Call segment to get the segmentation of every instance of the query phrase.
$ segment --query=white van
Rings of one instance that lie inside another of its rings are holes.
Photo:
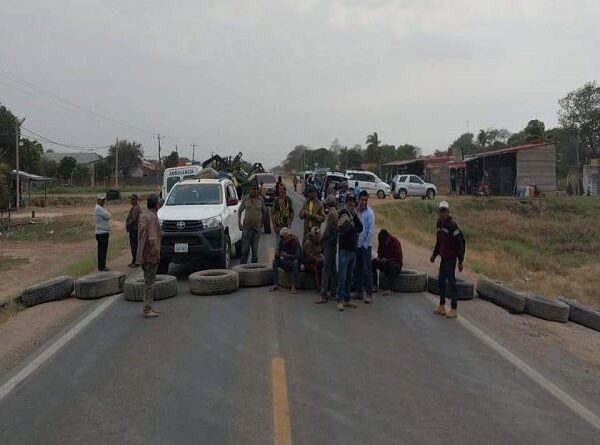
[[[191,165],[187,166],[175,167],[165,169],[163,177],[163,183],[161,193],[161,198],[166,199],[168,194],[171,190],[175,184],[185,179],[191,179],[197,176],[202,169],[202,166],[198,165]]]
[[[377,195],[381,200],[391,193],[391,189],[389,185],[383,181],[375,174],[369,171],[357,170],[347,170],[346,175],[349,179],[348,184],[349,188],[354,188],[357,181],[361,190],[366,190],[371,195]]]

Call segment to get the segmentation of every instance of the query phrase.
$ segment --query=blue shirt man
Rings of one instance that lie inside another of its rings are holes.
[[[354,195],[359,198],[361,191],[358,181],[355,182],[354,191]]]

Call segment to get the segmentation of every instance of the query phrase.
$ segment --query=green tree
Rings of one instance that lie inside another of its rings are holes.
[[[107,161],[107,159],[102,159],[95,163],[95,179],[96,183],[103,183],[111,177],[113,171]]]
[[[176,167],[179,161],[179,156],[177,151],[172,151],[168,156],[163,159],[164,165],[165,168],[169,168]]]
[[[22,137],[19,151],[20,161],[20,170],[34,174],[41,174],[42,170],[43,146],[35,140],[30,140]]]
[[[17,117],[3,105],[0,108],[0,161],[8,164],[10,168],[15,168],[15,153]]]
[[[60,177],[64,182],[70,181],[73,171],[77,163],[73,157],[67,156],[61,159],[59,164],[58,171]]]
[[[0,210],[4,210],[9,207],[10,197],[10,175],[9,177],[10,168],[8,164],[4,163],[0,163]]]
[[[534,119],[529,121],[524,129],[517,133],[513,134],[508,138],[507,142],[508,146],[516,146],[524,144],[544,142],[545,140],[545,126],[543,122],[537,119]]]
[[[392,145],[386,144],[384,144],[380,146],[381,159],[382,162],[389,162],[397,159],[397,157],[396,148]]]
[[[481,147],[474,143],[474,135],[471,133],[465,133],[461,135],[449,146],[448,151],[454,158],[459,159],[464,159],[466,156],[478,153],[482,151]]]
[[[577,130],[581,144],[585,149],[588,157],[596,157],[600,156],[600,86],[596,81],[587,83],[582,87],[569,93],[563,98],[559,100],[559,123],[566,128],[573,128]]]
[[[373,134],[368,135],[366,139],[367,149],[367,160],[371,161],[375,161],[377,168],[377,174],[379,175],[381,171],[381,151],[380,146],[381,142],[378,138],[378,133],[374,132]]]
[[[141,144],[134,141],[130,142],[126,140],[119,140],[118,145],[118,164],[119,172],[126,178],[130,177],[134,171],[142,166],[143,160],[143,150]],[[109,165],[115,165],[115,143],[109,149],[109,154],[107,158]]]
[[[396,155],[396,160],[405,160],[416,159],[421,153],[421,148],[410,144],[404,144],[398,146],[396,150],[397,154]]]
[[[90,170],[87,165],[81,164],[76,164],[73,170],[72,175],[73,182],[77,185],[86,186],[90,185],[90,181],[91,177]]]
[[[42,158],[41,163],[41,174],[49,178],[58,178],[59,174],[58,173],[58,163],[54,161],[44,158]]]

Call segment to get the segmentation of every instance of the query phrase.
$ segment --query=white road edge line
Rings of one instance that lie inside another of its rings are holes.
[[[92,322],[96,318],[118,299],[123,294],[117,294],[105,300],[83,319],[61,336],[45,349],[21,370],[7,381],[0,387],[0,401],[2,401],[7,395],[41,366],[46,362],[64,346]]]
[[[598,430],[600,431],[600,418],[589,409],[579,402],[527,364],[514,354],[490,337],[461,315],[458,316],[457,321],[480,340],[504,358],[542,388],[561,402],[573,412]],[[428,295],[429,299],[433,301],[437,304],[438,300],[434,297]]]

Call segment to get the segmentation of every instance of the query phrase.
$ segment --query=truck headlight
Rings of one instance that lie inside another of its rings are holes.
[[[222,225],[222,221],[221,217],[217,216],[215,217],[214,217],[202,220],[203,229],[204,228],[214,228],[219,227]]]

